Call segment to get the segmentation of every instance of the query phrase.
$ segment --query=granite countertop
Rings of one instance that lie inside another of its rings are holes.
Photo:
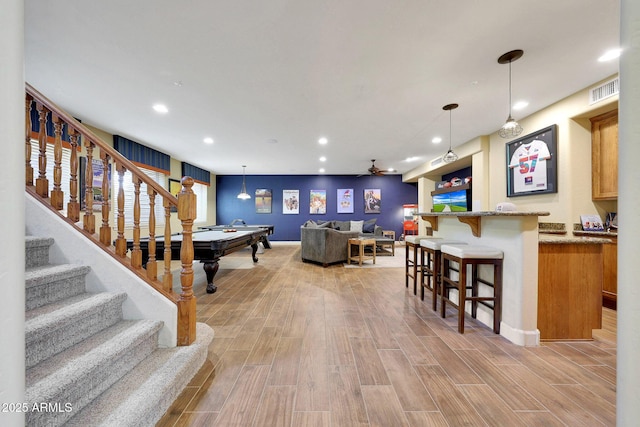
[[[540,234],[545,234],[564,235],[567,233],[566,228],[564,223],[553,223],[539,222],[538,229]]]
[[[421,212],[414,215],[421,216],[447,216],[470,217],[493,216],[547,216],[551,214],[549,212],[539,211],[509,211],[505,212],[489,211],[467,211],[463,212]]]
[[[599,237],[575,236],[569,236],[549,235],[543,234],[539,235],[538,244],[600,244],[613,243],[610,239]]]
[[[574,236],[583,236],[604,237],[617,237],[618,235],[617,230],[616,232],[598,231],[592,231],[574,230],[573,233]]]

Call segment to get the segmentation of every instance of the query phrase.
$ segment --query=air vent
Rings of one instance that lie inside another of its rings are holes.
[[[619,93],[619,78],[616,78],[590,90],[589,95],[590,98],[589,103],[591,105],[603,100],[611,96],[615,95]]]
[[[443,161],[442,157],[438,157],[438,158],[431,161],[431,166],[435,166],[439,165]]]

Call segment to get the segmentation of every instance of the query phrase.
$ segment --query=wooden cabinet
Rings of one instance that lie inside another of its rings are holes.
[[[603,245],[603,278],[602,301],[603,306],[612,309],[617,309],[617,237],[611,237],[607,236],[613,243]]]
[[[592,131],[592,200],[616,200],[618,196],[618,183],[617,179],[618,167],[618,109],[598,116],[591,119]]]
[[[583,243],[554,243],[546,244],[541,241],[539,245],[537,326],[542,340],[592,340],[592,330],[602,328],[602,249],[604,245],[600,243],[587,244]]]

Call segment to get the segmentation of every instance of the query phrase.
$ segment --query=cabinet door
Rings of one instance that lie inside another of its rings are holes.
[[[592,200],[613,200],[617,199],[618,193],[618,180],[617,176],[618,168],[618,110],[613,111],[596,117],[591,119],[592,125]]]
[[[603,288],[602,292],[603,302],[603,306],[615,310],[617,307],[617,237],[611,238],[612,243],[603,245]]]

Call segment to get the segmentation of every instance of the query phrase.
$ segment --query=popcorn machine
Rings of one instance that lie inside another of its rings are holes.
[[[404,204],[403,207],[404,216],[403,227],[403,237],[409,235],[418,235],[418,221],[417,217],[418,209],[418,204]]]

